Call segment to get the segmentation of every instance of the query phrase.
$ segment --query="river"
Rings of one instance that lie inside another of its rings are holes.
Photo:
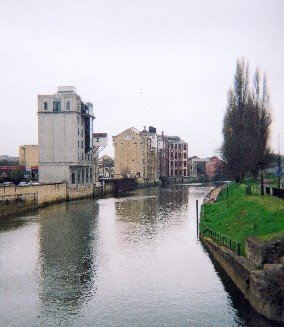
[[[137,190],[126,196],[95,200],[89,199],[53,205],[22,215],[0,219],[0,326],[69,326],[122,327],[227,326],[278,326],[263,318],[255,312],[218,265],[210,257],[197,236],[196,209],[196,199],[201,204],[209,188],[188,185],[163,188],[150,188]]]

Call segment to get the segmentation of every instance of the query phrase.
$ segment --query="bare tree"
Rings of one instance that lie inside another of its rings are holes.
[[[264,168],[268,163],[270,157],[269,138],[269,130],[271,123],[270,105],[269,94],[265,76],[262,80],[259,69],[256,70],[253,81],[253,88],[251,89],[249,83],[249,66],[243,59],[237,61],[237,65],[234,80],[234,88],[229,90],[227,107],[223,123],[223,133],[224,139],[222,147],[222,155],[227,164],[229,174],[237,181],[243,181],[245,174],[253,174],[255,178],[261,170],[262,172]]]

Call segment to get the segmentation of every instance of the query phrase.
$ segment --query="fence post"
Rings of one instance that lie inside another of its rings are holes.
[[[196,200],[196,217],[197,231],[197,238],[199,238],[199,224],[198,209],[198,200]]]

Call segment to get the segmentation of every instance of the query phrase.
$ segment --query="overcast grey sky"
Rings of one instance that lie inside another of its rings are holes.
[[[284,146],[284,107],[282,99],[284,88],[284,0],[195,0],[45,0],[0,0],[1,50],[0,54],[1,90],[0,102],[1,124],[0,154],[18,155],[18,145],[37,144],[37,94],[54,94],[60,85],[74,85],[82,99],[93,103],[96,117],[94,124],[94,132],[107,132],[109,136],[109,146],[103,153],[113,154],[111,138],[130,126],[142,130],[143,126],[156,126],[158,134],[164,131],[166,135],[178,135],[189,144],[189,156],[198,155],[202,157],[214,155],[222,142],[222,127],[227,98],[227,92],[232,83],[238,58],[245,57],[249,62],[252,76],[257,66],[267,74],[273,109],[272,146],[278,152],[278,134],[283,132],[280,139],[282,153]]]

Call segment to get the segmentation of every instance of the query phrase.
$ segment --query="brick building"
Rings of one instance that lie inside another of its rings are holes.
[[[172,176],[179,177],[183,177],[188,176],[188,144],[184,141],[178,136],[165,136],[163,132],[159,138],[160,142],[159,141],[160,146],[159,153],[159,168],[161,177],[165,176],[168,177]]]

